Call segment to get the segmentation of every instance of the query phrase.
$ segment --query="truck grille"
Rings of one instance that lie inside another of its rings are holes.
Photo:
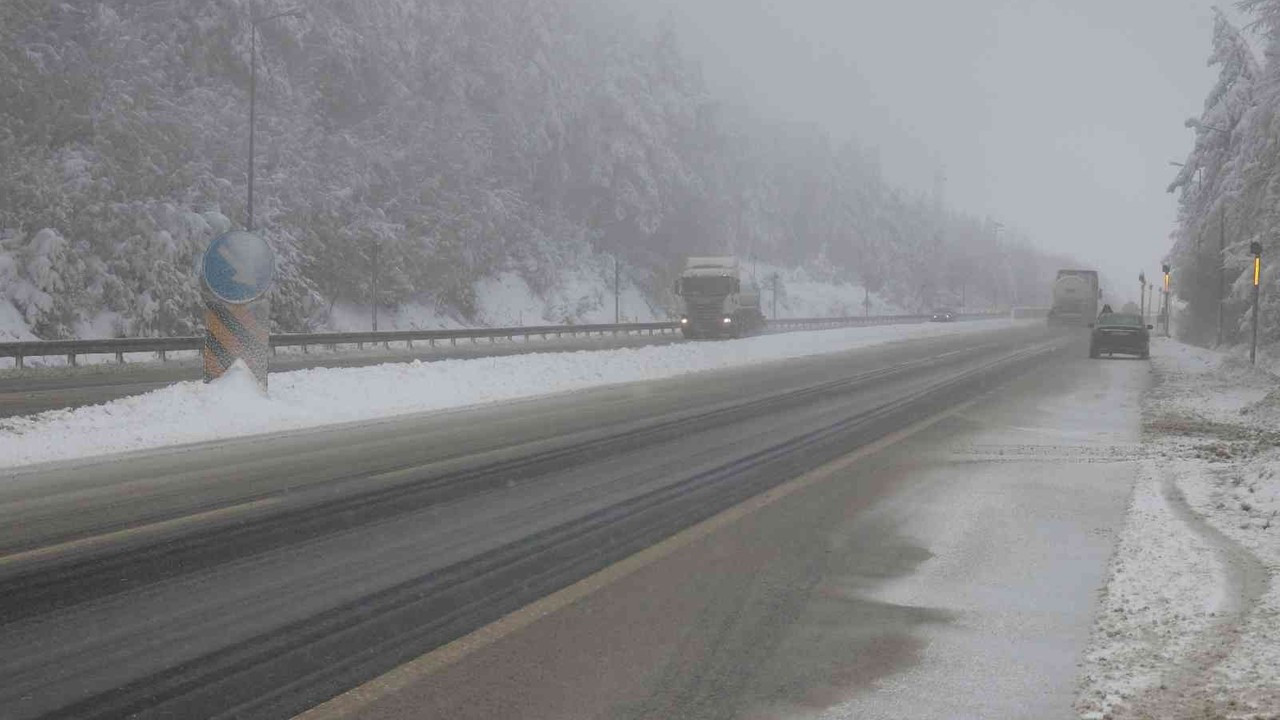
[[[722,302],[688,302],[687,307],[689,320],[693,324],[701,326],[721,324],[723,319],[723,309]]]

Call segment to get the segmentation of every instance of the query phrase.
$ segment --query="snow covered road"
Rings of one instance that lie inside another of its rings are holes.
[[[95,406],[0,420],[0,467],[11,467],[222,439],[295,430],[565,392],[604,385],[652,380],[850,350],[904,340],[996,331],[1036,321],[991,320],[951,324],[905,325],[790,333],[735,340],[592,352],[557,353],[336,369],[314,369],[272,375],[270,397],[262,397],[249,377],[234,374],[217,383],[182,382],[145,394]]]

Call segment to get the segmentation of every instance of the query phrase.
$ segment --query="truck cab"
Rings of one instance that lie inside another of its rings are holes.
[[[694,257],[688,259],[685,269],[675,284],[675,292],[682,300],[681,329],[686,338],[741,337],[764,327],[764,318],[760,308],[760,292],[750,280],[744,283],[740,275],[738,261],[731,257]]]

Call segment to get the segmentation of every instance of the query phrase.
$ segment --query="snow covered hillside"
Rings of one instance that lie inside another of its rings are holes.
[[[623,322],[668,321],[679,309],[673,296],[652,297],[634,278],[622,275],[620,301],[615,311],[612,262],[600,255],[578,267],[567,268],[551,278],[547,286],[538,291],[518,273],[509,271],[479,280],[474,289],[475,314],[468,319],[453,309],[422,301],[378,309],[380,330],[441,329],[481,326],[612,323],[616,312]],[[867,294],[860,285],[804,268],[782,268],[766,262],[747,267],[749,275],[759,278],[765,312],[772,317],[775,273],[777,277],[777,311],[780,318],[858,316],[864,314],[864,300],[869,300],[869,310],[872,315],[899,314],[909,312],[876,294]],[[315,319],[317,330],[353,331],[370,329],[373,312],[368,304],[336,301]],[[84,339],[122,336],[128,326],[120,313],[102,308],[71,324],[71,336]],[[12,302],[0,298],[0,340],[38,340],[22,312]],[[18,296],[31,297],[37,293],[31,285],[19,281],[9,286]]]
[[[482,280],[476,288],[477,322],[490,326],[510,326],[573,323],[614,323],[615,313],[625,322],[669,321],[679,309],[673,297],[665,296],[655,299],[630,277],[622,276],[620,301],[615,309],[611,263],[602,259],[585,267],[567,269],[540,295],[517,273],[508,272]],[[777,316],[784,318],[860,316],[867,309],[874,315],[899,314],[910,312],[875,294],[867,294],[861,286],[803,268],[783,268],[767,263],[748,264],[743,270],[760,284],[765,314],[773,318],[774,274],[777,278]],[[450,328],[466,326],[463,320],[438,308],[417,303],[384,310],[380,313],[379,328],[386,329]],[[370,306],[336,303],[323,327],[340,331],[369,329],[371,322]]]
[[[649,27],[593,1],[311,0],[304,16],[283,18],[260,28],[256,225],[280,256],[271,323],[278,332],[357,326],[375,300],[393,326],[612,320],[612,258],[624,268],[624,316],[640,320],[668,313],[671,285],[688,255],[727,254],[810,270],[812,280],[843,287],[833,291],[790,276],[783,305],[789,314],[822,315],[862,306],[854,285],[868,284],[889,305],[914,309],[960,296],[1029,300],[1046,292],[1054,269],[1068,262],[1046,256],[1015,231],[887,183],[873,154],[815,128],[758,117],[716,99],[670,24]],[[198,301],[192,263],[215,234],[246,225],[250,0],[92,3],[0,3],[0,98],[21,97],[22,103],[0,102],[0,322],[5,334],[49,339],[89,335],[168,336],[195,332]]]

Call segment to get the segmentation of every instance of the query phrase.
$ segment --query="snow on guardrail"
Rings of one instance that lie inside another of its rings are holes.
[[[561,337],[674,334],[681,328],[677,322],[649,322],[643,323],[592,324],[471,328],[430,330],[361,331],[349,332],[272,334],[269,341],[273,354],[280,348],[296,348],[353,346],[363,350],[365,345],[402,345],[411,350],[416,342],[433,346],[440,342],[456,346],[459,341],[505,340]],[[76,366],[78,357],[99,355],[114,356],[117,363],[124,364],[126,354],[154,353],[160,361],[167,361],[169,353],[199,351],[203,338],[195,336],[173,337],[0,341],[0,358],[12,358],[15,367],[21,370],[28,358],[62,356],[68,366]],[[859,327],[928,321],[929,315],[884,315],[872,316],[791,318],[768,320],[766,326],[772,330],[819,329],[842,327]],[[959,317],[968,320],[996,317],[1000,314],[966,314]]]
[[[252,380],[235,376],[207,385],[197,381],[181,382],[156,391],[95,406],[0,420],[0,468],[316,427],[515,399],[620,383],[636,382],[842,351],[902,340],[991,331],[1023,324],[1007,319],[948,324],[913,324],[788,333],[717,342],[686,343],[628,349],[538,354],[390,364],[358,368],[314,369],[274,374],[269,398],[260,394]]]

